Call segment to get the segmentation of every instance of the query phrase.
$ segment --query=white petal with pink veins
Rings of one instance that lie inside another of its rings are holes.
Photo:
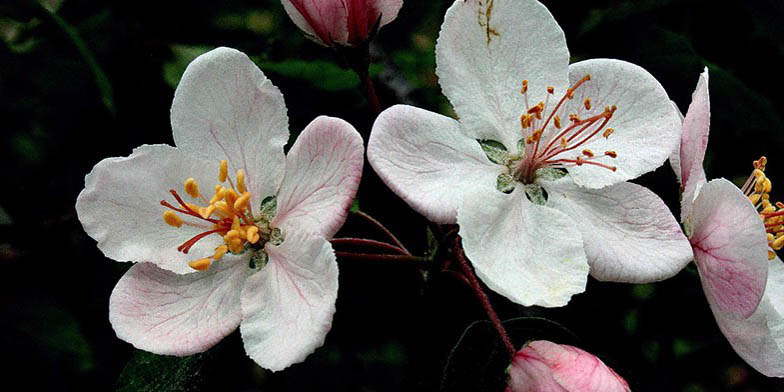
[[[705,291],[710,292],[718,307],[724,312],[730,312],[739,317],[747,317],[753,313],[759,303],[764,291],[767,277],[767,254],[768,246],[765,229],[757,211],[746,197],[736,186],[724,179],[716,179],[706,184],[695,201],[690,219],[686,224],[692,227],[693,233],[690,237],[695,259]]]
[[[243,52],[228,48],[217,48],[200,56],[189,64],[177,88],[171,110],[171,120],[175,144],[184,152],[209,160],[228,160],[231,175],[239,169],[245,170],[247,187],[252,195],[251,206],[257,208],[264,197],[275,194],[284,174],[285,160],[283,148],[289,138],[288,119],[282,94]]]
[[[498,175],[507,170],[503,166],[494,164],[489,160],[476,140],[466,135],[465,131],[457,121],[447,117],[411,106],[398,105],[384,111],[375,122],[368,145],[368,161],[384,182],[414,209],[432,221],[439,223],[455,223],[458,202],[466,193],[483,192],[497,192],[496,185]]]
[[[185,225],[177,229],[164,223],[162,213],[168,209],[160,204],[160,200],[166,200],[175,206],[180,206],[169,192],[173,188],[188,202],[200,202],[181,191],[186,179],[192,177],[202,184],[210,184],[217,180],[218,162],[197,159],[167,145],[146,145],[138,148],[128,157],[105,159],[97,164],[85,180],[85,187],[78,197],[76,207],[79,219],[87,233],[98,242],[98,246],[106,257],[120,261],[146,261],[154,263],[160,267],[178,273],[188,273],[194,271],[186,264],[192,260],[212,254],[216,246],[223,242],[219,235],[208,236],[195,244],[187,255],[178,251],[177,247],[195,235],[211,229],[208,222],[188,217],[184,221],[202,225],[197,227]]]
[[[556,344],[548,341],[540,340],[528,343],[524,348],[517,352],[509,369],[510,380],[506,392],[626,392],[630,390],[628,384],[611,369],[595,356],[574,346]]]
[[[571,84],[590,74],[591,79],[576,90],[573,100],[569,100],[563,115],[577,113],[582,120],[603,112],[606,106],[618,107],[607,125],[590,141],[574,150],[559,153],[556,158],[575,159],[585,147],[598,155],[607,151],[617,152],[617,158],[604,157],[597,161],[618,168],[614,171],[589,165],[568,167],[568,171],[577,185],[599,188],[635,178],[662,165],[676,148],[681,134],[681,124],[678,113],[673,107],[666,92],[656,79],[641,67],[624,61],[609,59],[593,59],[571,64],[569,70]],[[607,138],[601,137],[606,127],[615,131]],[[584,102],[587,97],[591,99],[591,110],[585,110]]]
[[[158,354],[183,356],[205,351],[236,329],[241,320],[240,301],[241,287],[251,270],[242,258],[229,255],[212,265],[208,271],[180,275],[161,269],[150,263],[140,263],[133,266],[119,281],[112,293],[109,306],[109,319],[118,337],[140,349]]]
[[[343,0],[281,0],[286,12],[295,24],[317,42],[327,46],[331,45],[331,40],[336,43],[345,44],[348,38],[347,20],[348,14]]]
[[[683,192],[681,213],[682,219],[689,216],[693,202],[702,186],[707,182],[703,166],[703,162],[708,141],[710,122],[710,104],[708,86],[708,73],[707,68],[700,76],[697,87],[692,96],[692,101],[683,122],[682,135],[679,152],[680,164],[680,176]]]
[[[454,2],[447,12],[436,47],[437,74],[444,94],[451,102],[463,125],[474,133],[475,138],[501,141],[511,152],[521,138],[520,117],[526,109],[521,89],[522,80],[529,80],[528,96],[530,107],[545,99],[547,86],[553,86],[556,94],[562,95],[566,92],[569,56],[563,32],[547,9],[539,2],[532,0],[498,0],[492,1],[469,0]]]
[[[766,263],[768,268],[768,279],[765,293],[757,310],[747,319],[738,318],[731,313],[723,312],[709,292],[705,292],[720,329],[739,356],[760,373],[770,377],[784,377],[784,265],[780,259],[776,259]]]
[[[566,305],[572,296],[584,291],[589,270],[580,234],[571,218],[552,208],[531,203],[526,197],[521,185],[509,195],[498,191],[466,197],[458,208],[458,222],[465,252],[475,268],[477,274],[488,287],[514,302],[526,306],[536,305],[554,307]]]
[[[596,190],[578,187],[566,178],[556,182],[542,182],[549,196],[547,205],[559,210],[574,220],[582,235],[586,253],[591,269],[591,275],[600,280],[636,283],[659,281],[673,276],[692,260],[692,250],[677,221],[662,200],[647,188],[631,183],[623,183]]]
[[[364,157],[363,139],[350,124],[340,119],[322,116],[314,120],[300,135],[286,157],[286,174],[277,197],[277,215],[271,224],[284,228],[299,228],[327,238],[331,237],[343,224],[360,182]]]
[[[332,323],[338,287],[338,271],[334,253],[330,245],[325,239],[301,232],[286,231],[284,242],[278,246],[267,244],[266,248],[269,255],[269,262],[261,271],[249,277],[242,291],[242,308],[243,320],[240,327],[245,348],[249,356],[261,366],[272,371],[278,371],[303,360],[323,343]]]

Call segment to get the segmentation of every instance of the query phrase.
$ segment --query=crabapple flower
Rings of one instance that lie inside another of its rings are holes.
[[[710,107],[707,69],[701,75],[691,103],[683,122],[683,135],[680,148],[670,161],[681,183],[682,195],[682,220],[694,252],[694,259],[706,297],[720,329],[737,353],[754,368],[768,376],[784,377],[784,266],[774,252],[784,247],[784,204],[770,202],[771,182],[765,174],[766,158],[754,162],[754,171],[741,189],[725,179],[714,179],[708,183],[702,166],[708,139],[710,120]]]
[[[505,391],[509,392],[626,392],[630,391],[628,384],[611,369],[595,356],[574,346],[556,344],[548,341],[541,340],[530,342],[516,354],[508,370],[509,374],[509,383]]]
[[[184,356],[207,350],[239,326],[247,354],[262,367],[275,371],[301,361],[322,344],[333,320],[338,284],[338,270],[333,250],[327,240],[343,223],[358,186],[363,162],[362,139],[353,127],[339,118],[319,117],[307,126],[285,156],[283,149],[289,136],[287,114],[282,94],[243,53],[230,48],[218,48],[198,57],[187,68],[176,91],[170,115],[176,147],[146,144],[134,150],[129,157],[103,159],[86,178],[86,186],[77,199],[76,210],[86,232],[95,239],[104,255],[115,260],[138,262],[119,280],[110,298],[110,321],[118,337],[141,349],[160,354]]]
[[[395,106],[382,113],[373,126],[368,147],[368,161],[386,184],[413,208],[435,223],[458,223],[465,250],[481,279],[493,290],[522,305],[564,306],[572,295],[584,291],[589,272],[600,281],[647,282],[669,278],[691,260],[691,249],[677,222],[661,199],[644,187],[625,182],[660,166],[675,148],[680,137],[680,120],[661,85],[642,68],[620,60],[596,59],[570,64],[563,32],[545,6],[534,0],[459,1],[448,9],[436,47],[437,72],[442,90],[454,107],[459,120],[409,106]]]
[[[403,0],[281,0],[285,10],[294,23],[311,38],[318,43],[325,46],[335,46],[354,47],[366,42],[374,32],[374,29],[380,28],[394,20],[403,4]]]

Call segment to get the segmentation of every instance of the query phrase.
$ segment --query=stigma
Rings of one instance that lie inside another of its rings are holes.
[[[176,206],[162,199],[160,204],[167,208],[163,213],[164,223],[177,229],[184,225],[204,229],[204,231],[194,236],[180,245],[177,250],[185,254],[200,240],[211,235],[220,235],[224,242],[215,249],[213,254],[193,260],[188,263],[191,268],[200,271],[206,271],[213,262],[217,262],[228,252],[237,254],[242,252],[247,246],[258,245],[264,233],[254,220],[250,206],[251,194],[246,188],[244,171],[240,169],[236,173],[234,180],[228,175],[228,164],[226,160],[221,160],[218,176],[219,183],[215,185],[213,195],[208,199],[201,191],[195,178],[188,178],[184,183],[184,192],[195,202],[186,202],[175,189],[169,191],[176,201]],[[270,230],[268,225],[263,225],[266,232]]]
[[[781,250],[784,246],[784,203],[778,202],[774,203],[770,201],[770,193],[772,190],[772,183],[765,173],[767,160],[764,156],[753,162],[754,169],[744,185],[741,189],[758,211],[765,226],[767,239],[769,247],[768,254],[769,261],[775,259],[777,251]]]
[[[553,104],[549,100],[556,95],[555,87],[546,87],[546,99],[532,106],[529,105],[527,79],[522,82],[521,94],[524,96],[525,110],[520,118],[523,145],[522,158],[514,172],[514,177],[521,182],[531,183],[537,170],[543,168],[563,169],[568,167],[588,165],[615,172],[618,168],[607,161],[618,157],[616,151],[593,151],[584,147],[592,141],[601,138],[608,139],[614,132],[613,128],[606,127],[616,111],[616,106],[606,106],[602,111],[594,110],[591,98],[585,98],[575,112],[567,112],[565,102],[574,99],[576,90],[591,80],[591,75],[586,75],[565,91],[558,101]],[[574,153],[572,158],[562,153]]]

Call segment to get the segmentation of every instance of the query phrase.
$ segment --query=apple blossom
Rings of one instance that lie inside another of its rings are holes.
[[[770,202],[771,181],[765,175],[766,158],[755,161],[753,173],[741,189],[724,179],[714,179],[708,183],[702,166],[708,139],[710,120],[710,107],[707,68],[700,78],[693,99],[683,122],[683,136],[679,150],[670,161],[682,185],[682,220],[694,252],[694,259],[707,300],[721,330],[737,353],[753,367],[765,375],[784,377],[784,267],[774,252],[784,245],[783,204]]]
[[[289,16],[299,28],[315,41],[325,46],[357,46],[367,41],[376,28],[380,28],[394,20],[403,4],[403,0],[280,0]]]
[[[602,281],[651,282],[675,275],[691,258],[691,249],[678,224],[661,199],[642,186],[625,182],[652,170],[663,163],[678,144],[681,121],[661,85],[644,69],[621,60],[597,59],[570,64],[564,34],[547,9],[535,0],[458,1],[448,9],[436,47],[437,73],[443,91],[459,116],[457,120],[410,106],[397,105],[383,112],[374,124],[368,146],[368,161],[386,184],[417,211],[435,223],[458,223],[466,254],[472,261],[478,275],[491,289],[522,305],[563,306],[572,295],[584,291],[588,273]]]
[[[628,384],[619,376],[599,359],[593,355],[576,347],[540,340],[531,342],[517,352],[508,370],[509,374],[509,383],[506,392],[630,392]]]
[[[285,156],[283,149],[289,135],[287,114],[282,94],[246,56],[235,49],[219,48],[197,57],[187,68],[176,91],[170,115],[176,147],[144,144],[127,157],[104,159],[93,168],[75,206],[83,227],[109,259],[138,262],[119,281],[110,298],[110,321],[118,337],[145,351],[182,356],[207,350],[239,326],[247,354],[264,368],[277,371],[302,360],[322,344],[332,322],[338,285],[338,271],[334,253],[328,240],[343,223],[358,186],[363,162],[362,139],[353,127],[339,118],[319,117],[306,127]],[[214,191],[199,186],[213,183]],[[174,190],[184,184],[184,194]]]

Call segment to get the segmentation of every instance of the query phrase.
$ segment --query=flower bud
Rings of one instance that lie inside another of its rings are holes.
[[[510,378],[506,392],[566,391],[571,392],[626,392],[630,391],[628,384],[611,369],[595,356],[576,347],[557,344],[547,341],[533,341],[517,352],[508,370]]]
[[[395,19],[402,4],[403,0],[281,0],[286,11],[295,24],[316,42],[326,46],[343,46],[354,47],[366,42],[376,30]]]

